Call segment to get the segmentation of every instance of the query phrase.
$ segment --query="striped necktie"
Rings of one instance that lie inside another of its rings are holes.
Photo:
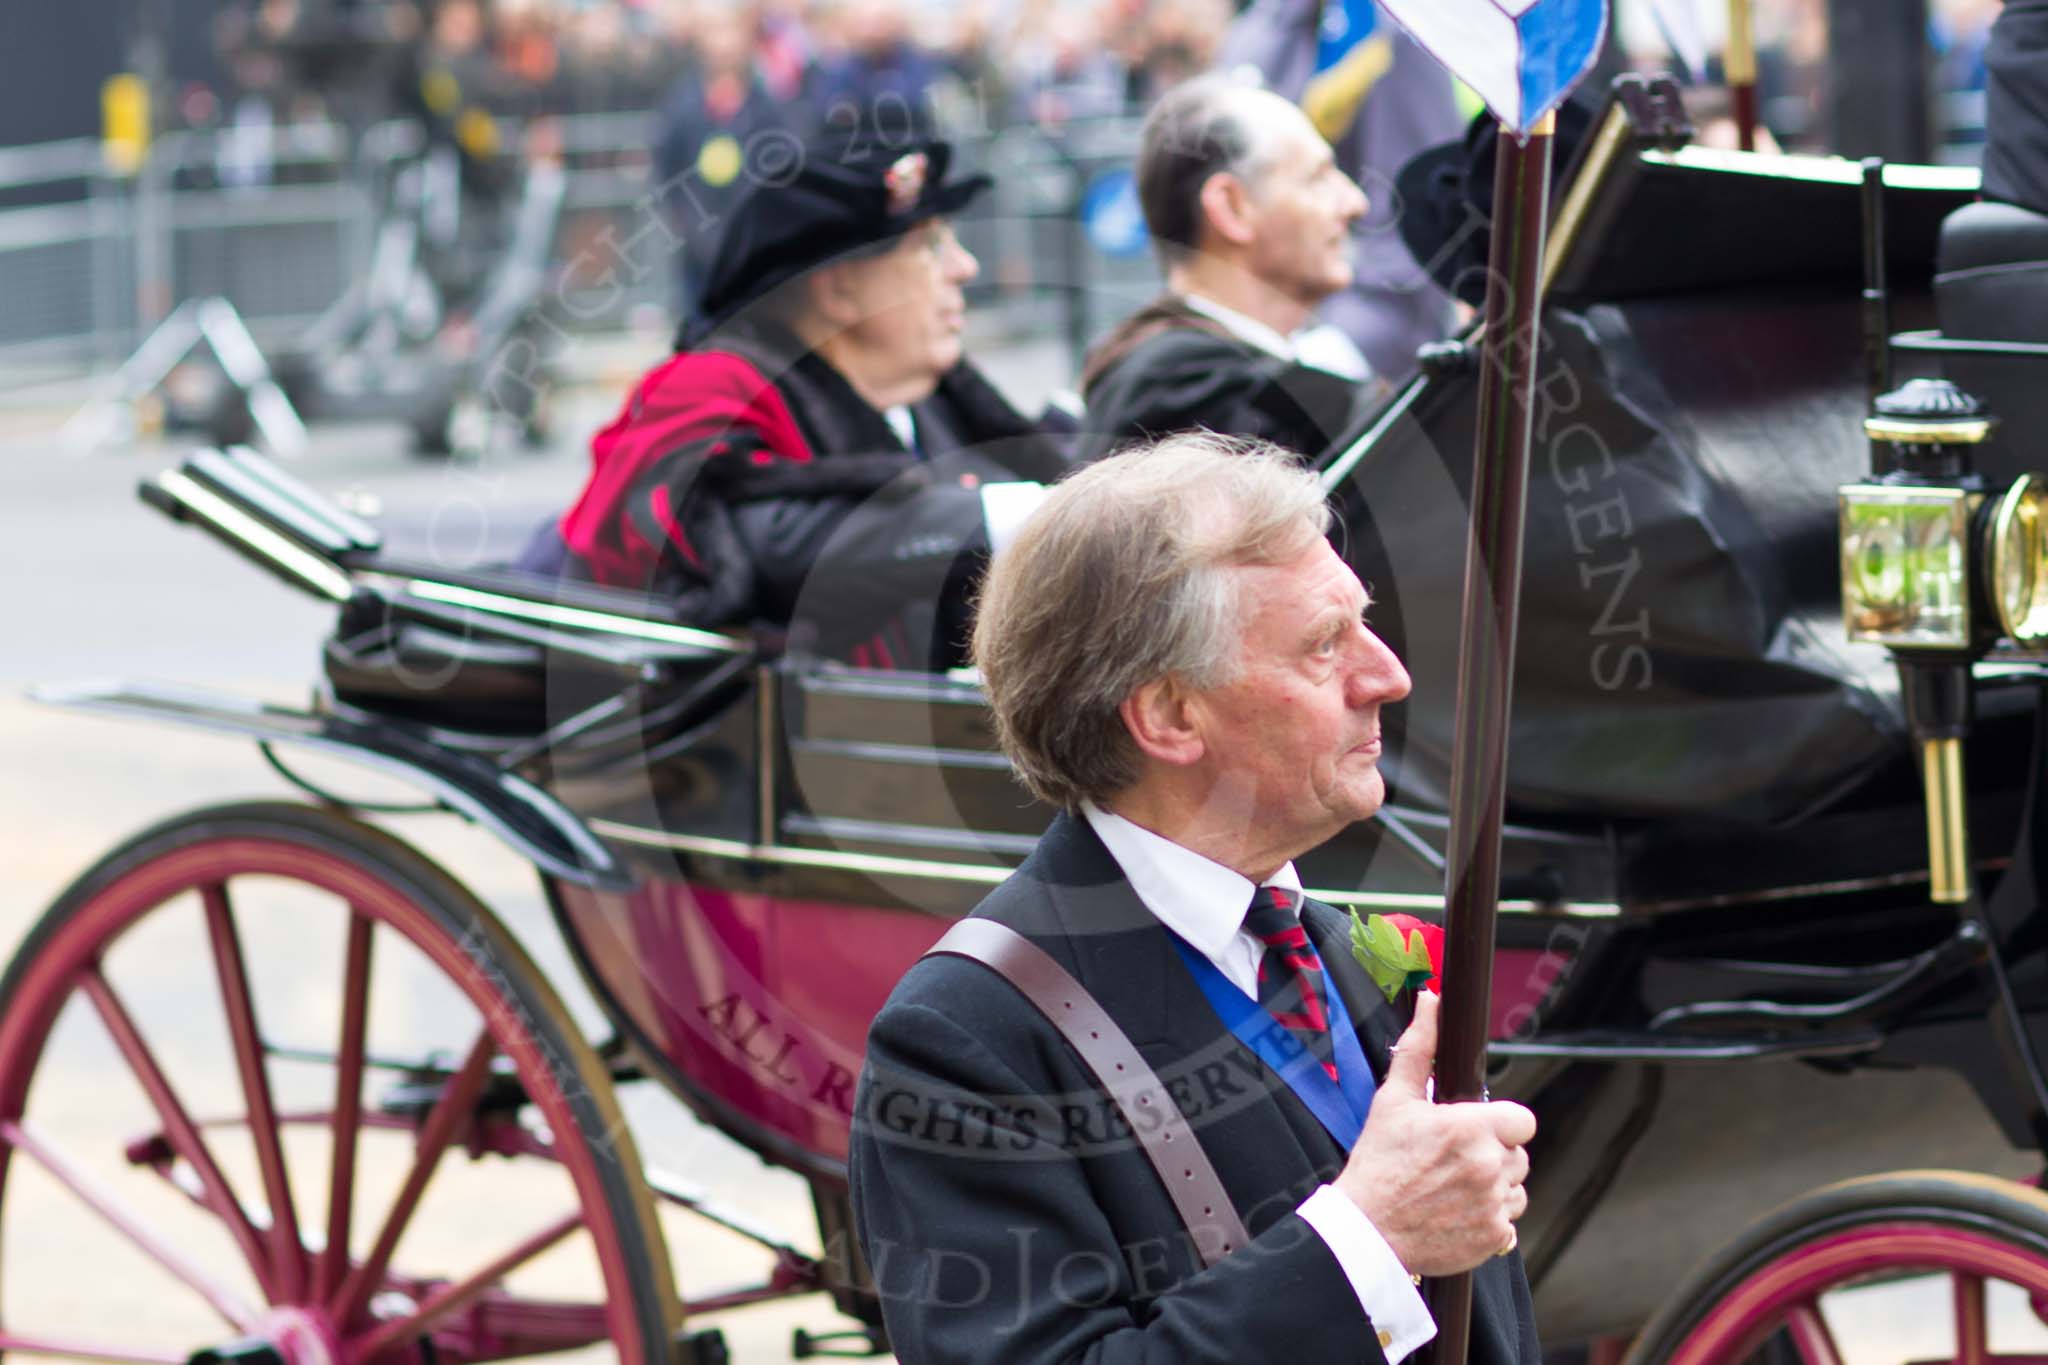
[[[1257,996],[1259,1003],[1320,1062],[1334,1080],[1337,1076],[1328,1019],[1322,965],[1300,919],[1301,894],[1271,885],[1256,889],[1243,926],[1265,945],[1258,969]]]

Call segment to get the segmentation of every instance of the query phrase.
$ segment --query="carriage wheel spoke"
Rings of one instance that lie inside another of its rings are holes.
[[[333,1295],[347,1266],[360,1116],[373,920],[360,913],[351,916],[345,959],[343,1011],[337,1061],[336,1094],[332,1122],[332,1166],[325,1245],[318,1262],[316,1295],[323,1300]]]
[[[295,1211],[243,953],[224,884],[211,883],[201,893],[223,1004],[246,1102],[247,1118],[271,1215],[269,1229],[271,1258],[280,1292],[287,1301],[299,1302],[305,1294],[306,1264]]]
[[[479,1035],[460,1069],[453,1075],[423,1125],[416,1145],[413,1166],[381,1229],[370,1253],[354,1268],[328,1304],[335,1322],[346,1325],[360,1313],[387,1269],[392,1254],[442,1156],[461,1124],[468,1119],[486,1081],[496,1048],[487,1026]]]
[[[33,1336],[0,1331],[0,1351],[25,1355],[118,1362],[134,1362],[138,1365],[180,1365],[189,1358],[186,1354],[143,1351],[135,1348],[103,1346],[67,1338]]]
[[[1841,1365],[1842,1357],[1822,1314],[1817,1300],[1810,1299],[1794,1307],[1787,1316],[1785,1327],[1804,1365]]]
[[[1986,1283],[1983,1277],[1958,1270],[1952,1276],[1952,1287],[1955,1323],[1956,1365],[1984,1365],[1988,1357],[1988,1324],[1986,1312]]]
[[[169,1239],[152,1229],[144,1218],[86,1171],[68,1162],[18,1122],[0,1122],[0,1140],[29,1157],[141,1251],[199,1294],[234,1328],[245,1332],[256,1320],[258,1313],[174,1246]]]
[[[275,1300],[274,1280],[259,1235],[130,1017],[97,965],[83,971],[80,983],[157,1112],[171,1148],[191,1166],[201,1182],[207,1206],[225,1223],[265,1295]]]
[[[583,1215],[579,1212],[569,1214],[520,1243],[465,1278],[433,1291],[410,1316],[381,1325],[360,1344],[351,1343],[355,1359],[371,1360],[383,1352],[418,1338],[445,1315],[464,1307],[513,1270],[540,1255],[583,1226]]]

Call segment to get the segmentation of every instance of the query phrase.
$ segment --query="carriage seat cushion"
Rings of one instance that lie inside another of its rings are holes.
[[[1987,201],[1965,206],[1943,222],[1937,258],[1936,297],[1940,326],[1946,336],[1982,340],[2048,342],[2048,217],[2013,205]]]
[[[322,645],[325,674],[337,700],[386,715],[459,731],[512,735],[534,735],[548,726],[548,676],[545,652],[531,644],[474,639],[412,623],[380,622],[369,630],[339,630]]]

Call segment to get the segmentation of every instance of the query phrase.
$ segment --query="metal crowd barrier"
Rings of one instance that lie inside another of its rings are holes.
[[[0,211],[0,314],[0,356],[16,356],[16,362],[46,365],[90,361],[95,343],[110,347],[123,322],[121,311],[127,288],[129,225],[105,190],[98,143],[87,138],[0,150],[0,204],[17,205]],[[28,203],[39,197],[65,202]]]
[[[111,174],[92,138],[0,150],[0,370],[0,387],[27,376],[104,369],[119,363],[162,318],[188,299],[227,298],[261,340],[287,340],[325,310],[369,268],[383,180],[418,151],[418,130],[396,122],[370,129],[352,149],[342,128],[324,124],[279,126],[259,157],[233,132],[175,132],[159,137],[136,175]],[[963,238],[984,264],[974,302],[998,305],[1012,335],[1061,336],[1075,351],[1118,310],[1156,289],[1156,268],[1126,231],[1133,202],[1114,194],[1136,150],[1137,121],[1116,119],[1076,124],[1060,132],[1023,127],[958,137],[962,162],[994,171],[997,185],[959,224]],[[652,114],[584,114],[560,120],[568,184],[557,250],[554,322],[571,331],[615,330],[637,316],[668,316],[674,304],[673,234],[662,217],[649,159]],[[1083,204],[1095,190],[1102,202],[1084,223]]]
[[[0,372],[29,373],[101,367],[117,363],[151,326],[188,298],[228,296],[245,317],[268,324],[308,321],[333,301],[350,277],[352,252],[369,210],[360,186],[344,173],[337,130],[316,125],[292,129],[275,150],[271,184],[240,186],[220,183],[215,138],[187,133],[165,134],[135,176],[115,176],[102,163],[99,144],[91,138],[0,150],[0,205],[46,196],[48,203],[0,209],[0,353]]]
[[[1076,123],[1057,131],[1022,125],[964,144],[965,159],[995,176],[994,191],[968,213],[961,235],[982,262],[978,302],[999,302],[1018,332],[1061,336],[1076,363],[1096,332],[1159,291],[1159,274],[1143,232],[1130,171],[1137,152],[1140,119],[1121,118]]]

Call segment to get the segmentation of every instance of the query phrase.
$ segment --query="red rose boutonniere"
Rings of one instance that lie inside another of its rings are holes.
[[[1351,917],[1352,952],[1391,1004],[1402,991],[1424,987],[1434,994],[1439,992],[1443,942],[1443,928],[1406,914],[1360,916],[1353,910]]]

